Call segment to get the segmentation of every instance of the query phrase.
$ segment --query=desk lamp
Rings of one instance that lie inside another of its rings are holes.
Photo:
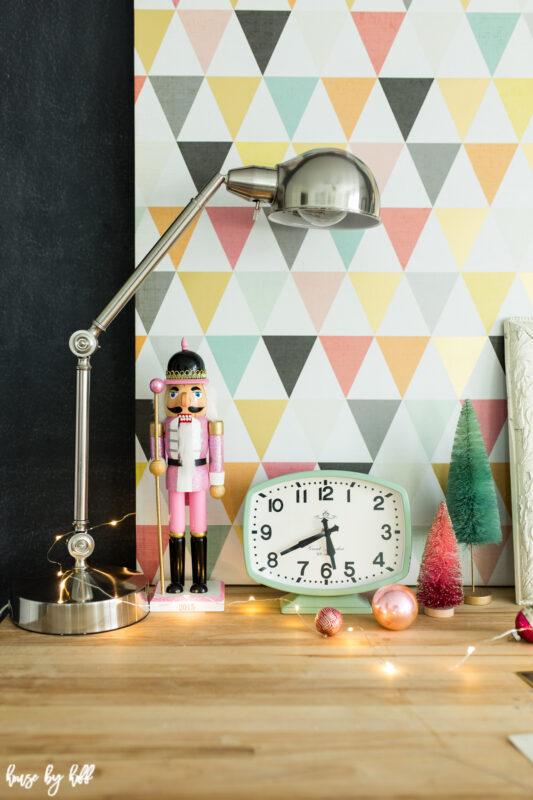
[[[256,204],[256,213],[262,204],[271,206],[267,213],[272,221],[288,226],[327,229],[363,229],[379,225],[379,193],[375,179],[366,165],[351,153],[331,148],[310,150],[274,168],[252,166],[230,170],[226,176],[216,174],[183,210],[88,329],[75,331],[69,341],[70,349],[77,359],[74,512],[73,532],[68,541],[68,550],[74,561],[69,568],[55,574],[23,578],[12,586],[11,609],[13,621],[22,628],[37,632],[55,634],[81,634],[101,632],[121,628],[139,621],[148,614],[147,583],[143,575],[123,567],[96,568],[88,565],[87,560],[94,550],[94,541],[89,531],[88,510],[88,460],[90,357],[99,347],[99,338],[154,268],[199,214],[222,184],[231,192]]]

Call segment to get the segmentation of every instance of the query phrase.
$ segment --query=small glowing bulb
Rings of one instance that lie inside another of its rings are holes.
[[[112,520],[110,523],[110,525],[115,526],[119,523],[115,520]]]
[[[294,607],[297,612],[298,612],[300,608],[298,604],[297,603]]]
[[[254,601],[255,599],[255,598],[252,594],[249,598],[249,601]]]
[[[353,627],[348,627],[348,632],[353,632],[354,628],[353,630]]]
[[[64,574],[62,572],[60,569],[57,573],[57,576],[60,577]]]
[[[56,535],[55,540],[56,541],[60,540],[63,537],[60,535]]]
[[[387,661],[384,666],[383,668],[384,672],[391,675],[395,673],[396,672],[396,668],[395,667],[391,662]]]
[[[476,649],[475,646],[469,646],[467,650],[467,655],[470,656],[474,653],[475,649]]]

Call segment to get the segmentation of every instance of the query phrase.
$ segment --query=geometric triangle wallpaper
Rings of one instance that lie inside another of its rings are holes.
[[[135,0],[136,254],[139,262],[182,208],[215,173],[252,164],[270,166],[317,146],[333,146],[359,155],[373,171],[380,187],[383,225],[366,231],[323,231],[281,228],[260,213],[254,222],[250,205],[221,188],[195,223],[156,268],[136,296],[137,504],[137,558],[151,581],[158,571],[154,479],[146,467],[152,377],[164,377],[166,363],[184,337],[203,356],[225,425],[226,495],[222,502],[208,498],[211,575],[231,583],[248,583],[242,555],[242,504],[249,485],[287,472],[333,466],[365,472],[404,485],[410,497],[414,530],[413,558],[406,584],[415,582],[427,533],[445,489],[455,428],[464,399],[470,399],[477,413],[495,481],[503,534],[502,545],[484,549],[475,557],[478,582],[513,584],[513,568],[502,320],[511,316],[533,316],[533,5],[524,1],[442,0],[435,4],[412,0]],[[168,520],[166,492],[160,494],[164,523]]]

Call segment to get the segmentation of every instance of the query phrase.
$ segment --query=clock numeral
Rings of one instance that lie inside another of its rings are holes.
[[[296,492],[296,501],[297,503],[304,502],[302,503],[307,503],[307,489],[303,489],[301,492],[299,488]]]
[[[332,568],[330,564],[326,562],[322,565],[321,570],[321,575],[323,579],[328,579],[331,577],[332,573]]]
[[[261,527],[261,538],[266,541],[270,539],[272,535],[272,529],[270,525],[266,524]]]
[[[269,567],[273,568],[278,566],[278,557],[277,553],[273,552],[271,552],[270,554],[269,552],[267,559],[267,563]]]
[[[333,487],[328,485],[319,488],[319,501],[333,501]]]
[[[352,561],[346,561],[345,564],[344,574],[348,577],[353,577],[355,574],[355,569],[354,562]]]
[[[381,538],[384,540],[389,540],[392,536],[392,529],[390,525],[388,524],[384,524],[381,526],[383,531],[385,531],[386,532],[381,534]]]
[[[373,498],[373,510],[375,511],[379,511],[384,510],[384,497],[380,495],[378,495]]]
[[[305,572],[306,569],[309,563],[309,561],[298,561],[297,563],[298,565],[302,565],[301,567],[300,576],[304,576]]]
[[[269,512],[281,512],[283,509],[283,501],[279,497],[274,499],[269,499],[268,508]]]
[[[383,552],[380,552],[375,558],[372,563],[375,565],[382,567],[384,566],[384,559]]]

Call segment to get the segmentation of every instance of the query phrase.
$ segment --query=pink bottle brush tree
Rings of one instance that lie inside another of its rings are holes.
[[[428,535],[420,567],[417,592],[419,603],[424,606],[425,613],[431,616],[442,617],[452,616],[454,607],[461,604],[463,599],[462,577],[456,537],[452,525],[445,501],[441,501]]]

